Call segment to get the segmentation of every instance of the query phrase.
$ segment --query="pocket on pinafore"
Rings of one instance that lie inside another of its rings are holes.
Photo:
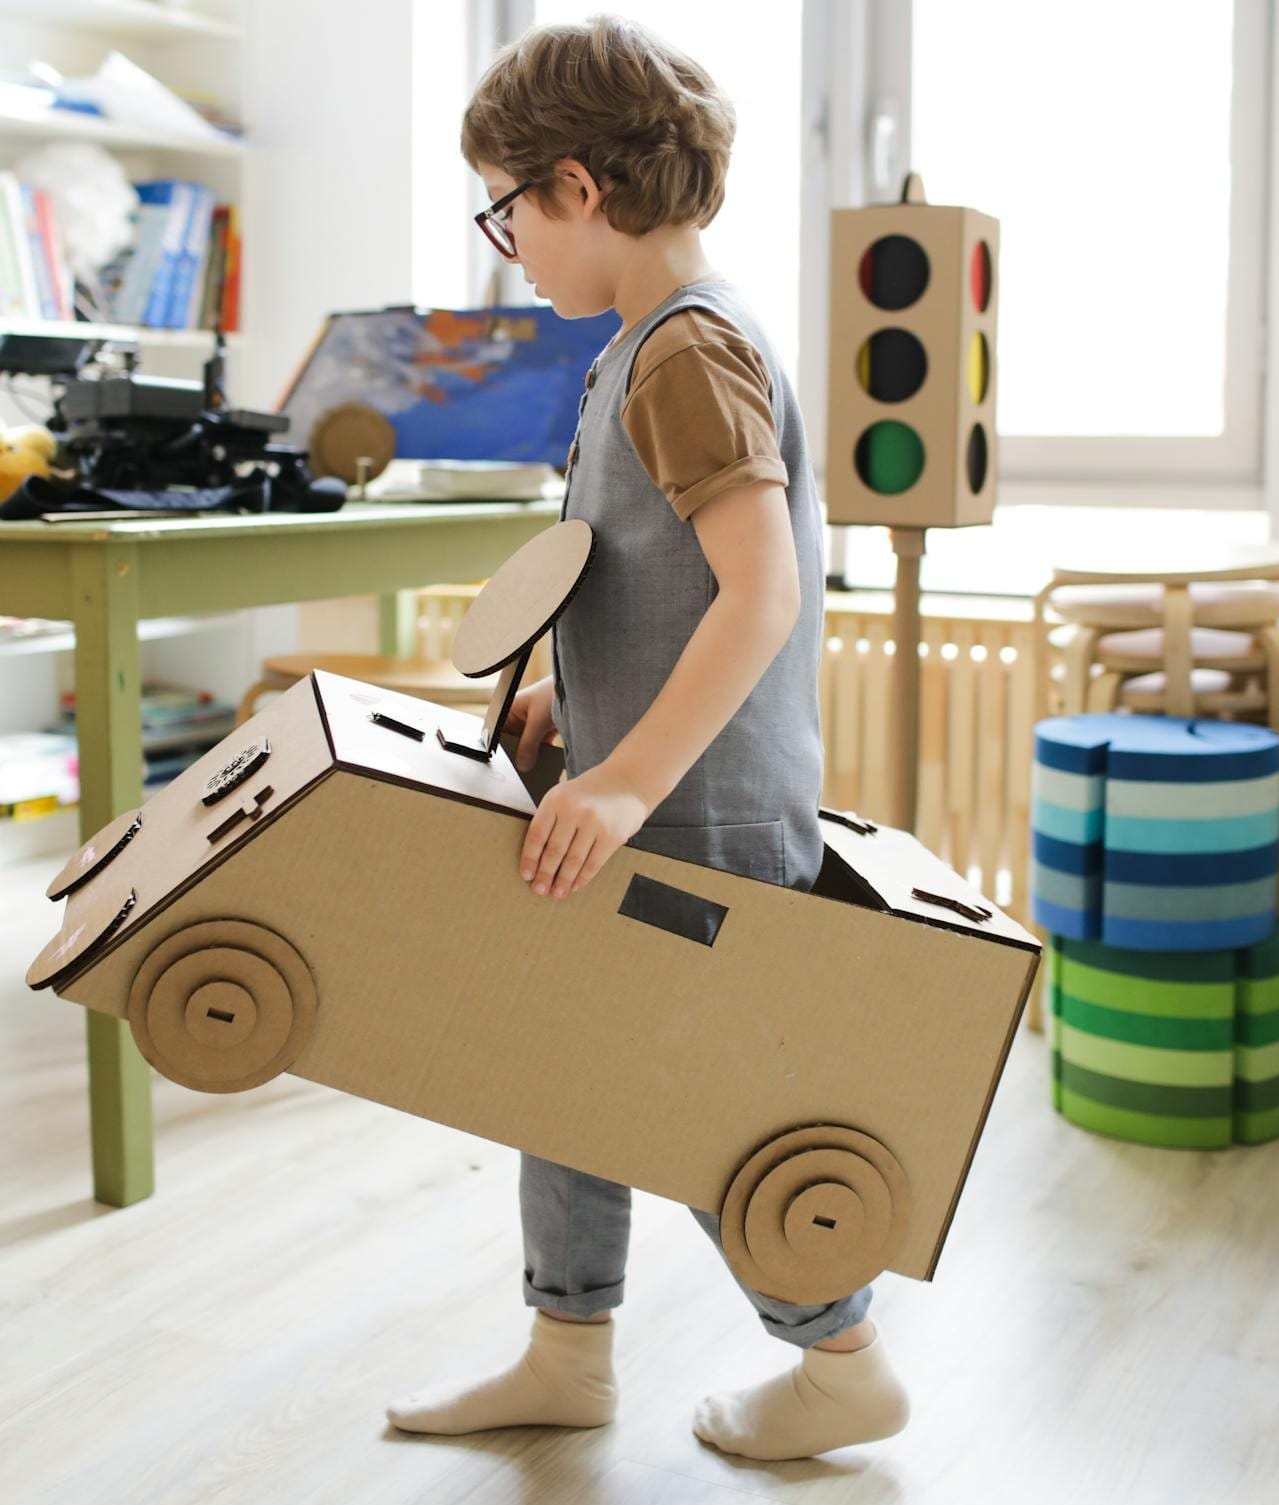
[[[784,821],[698,826],[645,826],[631,838],[628,844],[641,850],[719,869],[747,877],[782,885],[786,883],[786,863]]]

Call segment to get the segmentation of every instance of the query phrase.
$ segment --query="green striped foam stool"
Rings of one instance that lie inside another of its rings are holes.
[[[1234,1142],[1252,1145],[1279,1138],[1279,934],[1255,946],[1234,950],[1163,954],[1059,937],[1049,939],[1048,966],[1054,1106],[1073,1124],[1114,1137],[1164,1147],[1220,1149]]]
[[[1049,949],[1049,988],[1052,1023],[1053,1100],[1062,1115],[1078,1126],[1118,1138],[1157,1146],[1212,1149],[1230,1146],[1234,1131],[1235,1015],[1235,952],[1225,951],[1171,954],[1112,947],[1099,942],[1052,937]]]
[[[1255,1144],[1279,1138],[1279,936],[1238,953],[1239,970],[1236,988],[1234,1139],[1241,1144]]]

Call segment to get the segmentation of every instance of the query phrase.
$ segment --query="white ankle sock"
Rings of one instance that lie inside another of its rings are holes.
[[[696,1408],[693,1430],[698,1437],[724,1451],[764,1461],[808,1457],[840,1447],[883,1439],[903,1429],[909,1417],[909,1400],[888,1359],[882,1337],[878,1335],[863,1349],[847,1353],[811,1348],[804,1351],[801,1363],[783,1374],[750,1389],[709,1395]]]
[[[534,1316],[528,1349],[516,1363],[496,1376],[437,1382],[392,1403],[385,1413],[394,1426],[406,1431],[454,1435],[504,1426],[539,1425],[595,1427],[612,1420],[617,1407],[617,1387],[612,1363],[613,1319],[601,1323],[562,1321],[537,1310]]]

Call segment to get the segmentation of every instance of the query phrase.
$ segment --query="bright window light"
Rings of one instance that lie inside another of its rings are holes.
[[[913,0],[912,156],[931,203],[970,205],[1001,220],[999,432],[1009,436],[1216,436],[1223,431],[1231,169],[1232,5],[1225,0],[1196,0],[1170,8],[1164,0],[1082,0],[1050,7],[1019,0]]]

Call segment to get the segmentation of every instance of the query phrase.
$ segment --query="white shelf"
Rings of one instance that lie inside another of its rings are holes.
[[[24,16],[46,23],[70,23],[110,35],[164,40],[202,37],[238,41],[243,38],[243,27],[189,8],[162,4],[152,0],[0,0],[0,15]]]
[[[224,613],[204,616],[143,619],[138,624],[138,640],[144,641],[185,636],[202,631],[217,629],[233,625],[241,621],[239,613]],[[73,650],[75,645],[74,632],[67,631],[0,641],[0,660],[24,655]],[[50,525],[52,537],[57,525]]]
[[[0,135],[27,136],[43,140],[70,140],[89,141],[123,150],[157,151],[220,158],[243,158],[248,149],[245,143],[230,137],[222,141],[147,132],[92,115],[34,105],[28,106],[9,98],[0,107]]]
[[[11,818],[0,819],[0,866],[55,854],[69,856],[76,852],[80,846],[78,806],[65,806],[32,820],[16,821]],[[50,904],[48,911],[49,935],[56,931],[62,910]],[[47,877],[52,878],[60,865],[51,859]]]
[[[207,345],[212,350],[213,331],[206,329],[161,329],[86,321],[53,321],[2,317],[0,321],[0,334],[55,335],[77,338],[136,342],[143,345],[182,347]],[[228,350],[236,348],[242,340],[241,332],[232,332],[225,336]]]

